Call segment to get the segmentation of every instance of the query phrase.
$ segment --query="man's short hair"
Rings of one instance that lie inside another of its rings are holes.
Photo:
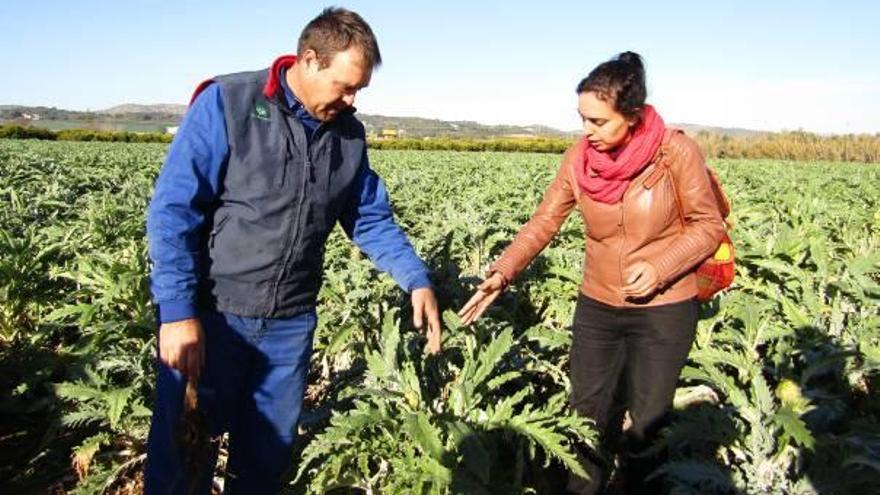
[[[299,37],[297,51],[300,57],[309,49],[314,50],[322,68],[329,65],[335,54],[346,50],[353,46],[360,48],[366,61],[371,69],[381,65],[381,57],[377,41],[370,27],[362,17],[356,13],[343,8],[332,7],[324,9],[322,13],[308,23]]]

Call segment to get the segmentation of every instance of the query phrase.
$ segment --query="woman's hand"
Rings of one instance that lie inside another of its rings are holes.
[[[652,294],[656,290],[659,280],[659,276],[656,269],[651,263],[644,261],[639,261],[634,263],[629,272],[626,279],[627,285],[623,287],[623,293],[627,299],[637,299],[644,298]]]
[[[503,291],[505,284],[504,278],[501,274],[496,272],[478,286],[477,290],[471,298],[458,313],[463,325],[467,326],[478,319],[492,303]]]

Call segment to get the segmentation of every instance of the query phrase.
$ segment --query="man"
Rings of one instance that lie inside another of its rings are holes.
[[[158,391],[148,443],[145,489],[147,493],[209,492],[217,446],[197,454],[206,458],[200,470],[186,465],[178,437],[186,380],[198,383],[198,403],[212,435],[230,431],[227,489],[237,493],[275,493],[288,465],[302,403],[316,321],[315,309],[326,239],[336,221],[381,270],[388,271],[402,288],[411,293],[415,325],[420,328],[427,319],[429,351],[440,350],[440,320],[425,266],[393,219],[384,184],[368,165],[363,125],[355,118],[353,104],[357,92],[368,85],[373,68],[382,63],[377,42],[368,24],[355,12],[328,8],[306,26],[299,38],[297,56],[281,56],[268,70],[220,76],[201,84],[165,160],[148,213],[147,229],[153,267],[151,286],[160,317]]]

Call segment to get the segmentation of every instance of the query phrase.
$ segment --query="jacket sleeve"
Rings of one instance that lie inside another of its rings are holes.
[[[369,258],[379,270],[389,273],[400,287],[407,292],[431,286],[427,267],[416,253],[406,235],[394,219],[386,188],[382,180],[369,166],[365,151],[362,165],[352,191],[350,200],[340,220],[340,224],[347,235]]]
[[[159,309],[159,320],[164,323],[186,319],[196,315],[196,292],[203,262],[206,215],[212,210],[219,192],[220,177],[228,155],[227,133],[219,85],[213,84],[199,94],[185,116],[171,145],[157,180],[147,216],[147,235],[152,266],[150,286],[153,297]]]
[[[725,227],[712,188],[708,171],[698,145],[691,139],[683,135],[677,135],[670,144],[669,170],[677,196],[680,210],[684,223],[682,230],[676,235],[669,248],[657,258],[651,261],[659,274],[658,286],[662,288],[673,282],[688,271],[694,269],[696,265],[714,253],[724,235]]]
[[[569,179],[569,170],[572,160],[576,159],[578,154],[576,145],[567,151],[563,158],[561,166],[556,176],[546,190],[541,202],[529,220],[519,231],[512,242],[491,266],[489,271],[500,273],[504,278],[506,283],[511,283],[548,244],[576,205],[576,197]]]

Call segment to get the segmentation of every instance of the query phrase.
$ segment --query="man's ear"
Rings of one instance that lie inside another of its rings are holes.
[[[312,49],[307,49],[297,60],[298,63],[302,63],[304,68],[311,72],[317,72],[320,68],[320,61],[316,52]]]

